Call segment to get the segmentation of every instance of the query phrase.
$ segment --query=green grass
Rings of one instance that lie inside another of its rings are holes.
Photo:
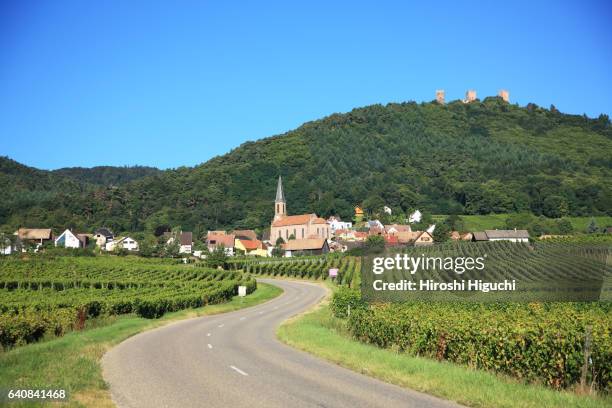
[[[108,325],[79,332],[72,332],[62,337],[13,349],[0,355],[0,389],[25,388],[66,389],[70,396],[69,407],[113,407],[108,388],[102,376],[100,360],[106,351],[127,338],[143,331],[164,325],[177,320],[232,311],[251,306],[267,301],[279,295],[283,291],[275,286],[259,283],[256,291],[243,298],[235,297],[227,303],[206,306],[202,308],[185,310],[167,314],[156,320],[150,320],[129,315],[116,318]],[[10,407],[39,406],[43,404],[25,403],[11,403]]]
[[[490,214],[488,215],[462,215],[460,216],[463,221],[467,231],[481,231],[487,229],[504,229],[508,214]],[[597,226],[601,228],[612,225],[612,216],[595,216],[593,217],[587,216],[585,217],[566,217],[572,224],[574,228],[574,232],[580,233],[585,232],[587,227],[592,219],[595,219]],[[434,215],[433,220],[441,220],[445,218],[445,215]]]
[[[332,316],[326,304],[312,312],[299,316],[284,323],[277,332],[279,339],[289,345],[308,352],[352,370],[404,387],[423,392],[473,407],[598,407],[611,406],[612,398],[581,395],[566,391],[560,392],[537,385],[526,385],[509,378],[449,363],[411,356],[365,344],[352,339],[346,329],[343,321]]]

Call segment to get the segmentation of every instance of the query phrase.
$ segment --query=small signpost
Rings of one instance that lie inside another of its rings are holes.
[[[238,286],[238,294],[241,298],[242,297],[246,296],[247,292],[247,290],[246,286]]]
[[[332,280],[336,278],[337,278],[338,274],[338,269],[336,268],[330,268],[329,271],[329,276]]]

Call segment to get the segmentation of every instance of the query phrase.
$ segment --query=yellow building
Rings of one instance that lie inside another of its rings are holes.
[[[242,239],[236,238],[234,246],[235,251],[242,251],[245,255],[252,256],[256,256],[267,257],[268,255],[267,249],[261,240],[252,240]]]
[[[364,214],[363,210],[358,206],[356,206],[354,212],[355,210],[355,214],[354,216],[355,222],[360,222],[363,220]]]

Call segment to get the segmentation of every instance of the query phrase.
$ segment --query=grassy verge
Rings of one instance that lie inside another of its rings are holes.
[[[0,389],[21,388],[29,389],[38,388],[67,390],[70,396],[70,401],[62,406],[77,407],[113,407],[109,391],[102,375],[100,360],[104,353],[114,345],[137,333],[183,319],[232,311],[262,303],[279,295],[283,291],[275,286],[259,283],[256,291],[244,298],[236,297],[229,302],[196,309],[190,309],[168,314],[157,320],[150,320],[133,316],[121,317],[109,325],[80,332],[72,332],[63,337],[25,346],[0,354]],[[10,407],[39,406],[43,404],[25,403],[11,403]]]
[[[285,322],[278,330],[278,337],[286,344],[308,352],[352,370],[404,387],[423,392],[473,407],[595,407],[612,406],[612,398],[579,395],[569,392],[559,392],[536,385],[526,385],[505,377],[452,364],[401,354],[362,343],[352,339],[345,326],[343,321],[332,316],[327,305],[323,305],[318,309]]]

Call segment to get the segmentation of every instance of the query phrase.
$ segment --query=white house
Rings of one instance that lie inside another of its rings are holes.
[[[422,213],[418,210],[415,210],[409,217],[409,223],[418,223],[421,221],[422,217]]]
[[[330,226],[331,232],[334,233],[338,230],[350,230],[352,227],[352,222],[346,222],[342,221],[338,218],[332,216],[328,218],[327,222]]]
[[[384,230],[384,225],[378,220],[371,220],[367,222],[367,225],[369,229],[376,228],[380,228],[378,229]]]
[[[234,256],[235,252],[235,234],[213,234],[207,234],[207,243],[208,251],[211,252],[215,251],[219,247],[223,247],[224,251],[227,256]]]
[[[164,233],[164,235],[167,239],[167,245],[170,245],[174,243],[175,237],[178,238],[179,244],[179,254],[191,254],[193,247],[193,236],[192,232],[185,232],[181,231],[181,232],[177,234],[169,232]]]
[[[107,228],[99,228],[94,231],[94,234],[93,238],[95,241],[97,246],[103,248],[105,248],[107,244],[113,241],[114,237],[113,233]]]
[[[60,246],[68,248],[80,248],[84,247],[83,243],[78,236],[68,229],[66,229],[59,237],[55,239],[55,245],[56,247]]]
[[[106,250],[111,251],[115,249],[115,248],[119,248],[124,249],[130,251],[139,251],[139,246],[137,241],[130,237],[120,237],[106,244]]]

